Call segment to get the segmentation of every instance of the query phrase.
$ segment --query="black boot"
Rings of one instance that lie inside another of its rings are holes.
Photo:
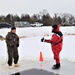
[[[59,64],[53,65],[52,69],[59,69],[61,65],[60,66],[60,62]]]

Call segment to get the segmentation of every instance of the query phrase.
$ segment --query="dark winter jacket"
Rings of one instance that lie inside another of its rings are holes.
[[[17,34],[10,32],[8,32],[7,36],[6,34],[6,39],[7,47],[10,48],[18,47],[19,45],[19,38]]]

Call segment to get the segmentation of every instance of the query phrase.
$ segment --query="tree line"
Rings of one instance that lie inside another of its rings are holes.
[[[39,14],[34,14],[31,16],[28,14],[22,14],[20,18],[16,13],[15,15],[11,14],[5,15],[7,16],[0,15],[0,22],[6,22],[12,24],[10,25],[14,25],[14,22],[17,21],[27,21],[31,24],[37,22],[43,23],[44,26],[50,26],[54,24],[60,24],[64,26],[69,25],[67,26],[75,24],[75,16],[72,15],[67,13],[59,14],[60,13],[55,13],[53,17],[51,17],[49,13],[45,10],[44,11],[37,13]]]

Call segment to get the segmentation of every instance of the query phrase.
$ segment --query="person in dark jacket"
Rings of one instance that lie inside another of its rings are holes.
[[[48,40],[43,38],[42,37],[41,42],[44,42],[51,43],[51,46],[54,57],[54,59],[56,62],[55,66],[54,64],[52,68],[53,69],[59,69],[61,65],[60,64],[60,53],[62,49],[63,41],[63,35],[59,28],[60,28],[60,24],[56,25],[53,25],[52,28],[52,33],[54,33],[52,36],[52,38]]]
[[[6,38],[7,49],[8,55],[8,62],[9,68],[14,68],[13,64],[12,66],[13,60],[14,60],[15,67],[18,67],[19,66],[18,62],[19,56],[18,52],[19,42],[19,38],[17,34],[16,33],[16,28],[14,27],[12,27],[10,32],[7,33]]]

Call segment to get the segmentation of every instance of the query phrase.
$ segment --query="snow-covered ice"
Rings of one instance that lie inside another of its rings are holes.
[[[17,28],[17,34],[21,37],[21,36],[25,36],[27,38],[21,38],[20,40],[20,47],[18,48],[20,57],[19,64],[20,62],[21,66],[18,70],[17,68],[11,71],[9,69],[8,71],[7,62],[7,49],[5,41],[6,40],[0,41],[0,64],[1,68],[0,69],[0,73],[5,73],[1,75],[3,75],[7,73],[7,74],[9,73],[10,75],[10,71],[12,74],[14,71],[15,70],[15,72],[25,70],[23,69],[27,69],[27,68],[24,67],[27,67],[27,63],[28,65],[28,70],[29,68],[37,67],[37,64],[36,66],[34,65],[32,67],[33,62],[32,64],[32,59],[35,63],[34,64],[36,64],[39,59],[39,53],[42,52],[45,63],[46,62],[44,66],[46,66],[43,68],[49,70],[49,69],[53,64],[55,62],[49,60],[53,60],[53,55],[51,49],[51,47],[49,43],[44,43],[39,40],[43,37],[47,38],[45,39],[50,39],[52,34],[51,31],[51,27],[28,27],[30,28],[26,27],[28,28]],[[75,39],[75,27],[61,27],[61,31],[62,31],[64,35],[63,48],[60,55],[61,57],[62,68],[59,74],[63,75],[73,75],[74,74],[75,75],[75,73],[73,70],[72,72],[74,72],[73,74],[72,74],[69,70],[70,73],[68,74],[67,69],[70,70],[70,68],[71,66],[74,70],[75,64],[74,65],[75,59],[75,41],[74,43]],[[0,29],[0,36],[1,34],[4,38],[6,36],[7,32],[11,31],[9,30],[11,29]],[[49,64],[50,62],[50,67],[48,68],[47,64]],[[5,68],[6,70],[6,71],[4,70]],[[25,66],[23,65],[26,64]],[[57,72],[59,71],[54,71]],[[26,60],[28,61],[25,61]],[[29,66],[30,64],[30,67]],[[65,67],[66,66],[68,67]],[[64,72],[66,73],[63,73]]]

